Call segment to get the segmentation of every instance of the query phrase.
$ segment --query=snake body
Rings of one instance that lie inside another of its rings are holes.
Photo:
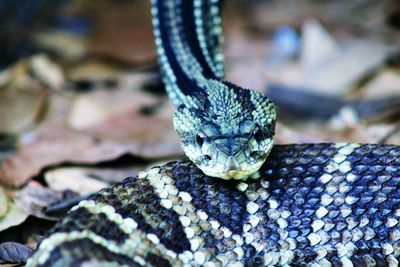
[[[266,159],[272,147],[275,125],[276,114],[273,103],[264,95],[253,90],[245,89],[223,80],[221,18],[220,14],[219,1],[211,0],[176,1],[172,0],[165,1],[153,0],[152,11],[155,37],[159,59],[167,91],[171,99],[177,108],[174,117],[174,125],[186,155],[205,173],[210,176],[226,179],[246,179],[256,173]]]
[[[148,170],[105,189],[77,205],[53,228],[27,263],[27,266],[398,266],[400,257],[400,147],[388,145],[331,144],[285,145],[271,145],[275,118],[273,104],[264,96],[223,81],[219,1],[212,0],[158,0],[154,0],[152,9],[159,57],[168,93],[178,108],[173,121],[188,158]]]
[[[400,147],[387,145],[323,144],[307,145],[276,145],[261,170],[261,179],[245,181],[228,181],[207,177],[190,161],[184,160],[151,169],[106,189],[72,209],[67,216],[55,227],[30,260],[27,266],[77,266],[91,263],[95,265],[162,266],[397,266],[400,255],[400,161]]]

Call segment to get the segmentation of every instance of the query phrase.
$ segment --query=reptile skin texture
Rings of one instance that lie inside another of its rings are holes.
[[[172,162],[160,167],[156,167],[102,190],[98,194],[74,207],[62,221],[58,223],[29,260],[26,266],[398,266],[400,254],[400,147],[388,145],[325,144],[300,145],[276,145],[260,171],[259,179],[243,181],[228,181],[207,177],[189,160]]]
[[[89,199],[81,202],[51,231],[28,262],[27,266],[293,266],[398,266],[400,255],[400,147],[387,145],[329,144],[295,145],[273,145],[276,114],[273,103],[263,94],[242,88],[224,81],[220,5],[219,0],[152,0],[152,12],[156,47],[167,93],[177,108],[174,117],[174,125],[188,159],[156,167],[103,190]]]
[[[163,81],[169,97],[176,107],[173,118],[174,127],[186,156],[207,175],[222,179],[246,180],[259,170],[266,159],[273,145],[276,117],[275,106],[267,96],[255,90],[246,89],[224,80],[222,46],[221,1],[215,0],[152,0],[152,13],[155,42]]]

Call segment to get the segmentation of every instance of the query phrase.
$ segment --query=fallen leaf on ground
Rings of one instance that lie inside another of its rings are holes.
[[[153,159],[181,155],[182,151],[171,120],[173,109],[170,104],[165,106],[156,114],[150,116],[142,115],[137,109],[141,107],[134,106],[129,110],[114,115],[102,123],[81,131],[73,130],[65,125],[60,119],[42,125],[36,134],[34,141],[21,147],[18,152],[10,156],[0,164],[0,184],[15,186],[20,186],[34,176],[38,174],[43,167],[56,165],[61,163],[90,164],[113,160],[125,154],[131,155],[148,159]],[[134,103],[134,99],[126,98]],[[171,116],[166,116],[167,112]]]
[[[74,101],[70,109],[70,113],[68,117],[68,125],[72,128],[78,130],[96,126],[105,121],[114,115],[119,114],[123,114],[126,112],[133,112],[137,113],[141,107],[155,105],[158,100],[154,96],[137,91],[120,89],[118,92],[101,90],[97,90],[93,92],[78,95]]]
[[[8,208],[7,212],[4,216],[0,217],[0,232],[8,228],[13,226],[18,225],[25,221],[29,214],[26,210],[12,202],[12,201],[8,200]]]
[[[42,118],[47,107],[49,93],[47,84],[55,85],[54,81],[42,73],[43,69],[43,65],[47,64],[51,64],[44,56],[34,56],[27,59],[21,60],[0,74],[0,133],[19,133],[33,126]],[[36,77],[32,75],[40,72],[41,74]]]
[[[1,244],[0,245],[0,264],[9,263],[17,264],[21,264],[25,263],[29,256],[33,253],[33,249],[22,244],[21,244],[14,242],[5,242]]]
[[[398,70],[392,69],[385,69],[380,72],[370,81],[364,86],[360,90],[359,94],[365,99],[377,99],[381,98],[385,96],[391,96],[395,93],[399,93],[400,75]]]
[[[60,169],[64,170],[68,172],[69,170],[77,172],[84,176],[95,180],[96,181],[100,181],[104,184],[107,184],[119,182],[126,178],[126,177],[135,176],[141,171],[148,168],[146,163],[125,165],[126,161],[125,159],[122,165],[121,163],[120,165],[119,160],[116,160],[115,163],[107,164],[107,167],[102,166],[102,167],[97,166],[89,167],[75,167],[57,168],[48,172],[57,171],[61,170]],[[45,176],[48,175],[46,171]]]
[[[6,194],[2,187],[0,185],[0,218],[2,218],[7,213],[8,209],[8,203]]]
[[[367,126],[367,133],[371,142],[376,143],[396,144],[400,144],[399,133],[399,129],[396,124],[390,124],[378,123],[380,124],[375,124]]]
[[[312,143],[327,142],[328,140],[322,137],[317,134],[309,132],[300,131],[282,124],[283,123],[277,123],[276,126],[275,142],[278,144],[283,144],[304,143]]]
[[[78,204],[81,201],[86,199],[91,196],[91,194],[80,196],[80,195],[68,190],[69,191],[63,191],[68,193],[69,194],[64,194],[63,198],[54,202],[53,202],[46,206],[43,210],[44,214],[45,214],[56,219],[59,218],[64,217],[69,210],[74,206]]]
[[[342,95],[348,93],[350,88],[362,78],[366,75],[379,68],[380,68],[390,55],[393,55],[396,50],[394,48],[382,43],[376,41],[354,40],[345,45],[341,48],[337,50],[337,52],[321,61],[321,63],[303,70],[304,71],[300,85],[317,91],[338,95]]]
[[[39,32],[34,35],[34,39],[37,45],[41,48],[50,51],[63,58],[69,60],[77,60],[81,58],[86,54],[88,50],[88,46],[87,39],[84,37],[71,34],[66,32],[60,31],[49,31],[47,32]]]
[[[97,179],[90,177],[90,173],[80,168],[59,168],[45,172],[45,179],[50,188],[57,191],[71,190],[82,195],[93,193],[109,185],[108,184]]]
[[[62,198],[62,192],[55,191],[49,188],[43,186],[35,181],[30,181],[24,188],[15,192],[13,199],[16,205],[20,207],[26,211],[30,215],[40,218],[47,219],[52,219],[43,213],[43,208],[52,203]]]
[[[66,75],[69,81],[76,82],[82,81],[86,81],[95,82],[99,80],[105,80],[116,79],[121,75],[122,67],[118,67],[104,60],[96,59],[87,59],[89,60],[82,61],[77,64],[66,69]]]
[[[77,130],[82,129],[99,124],[108,118],[112,112],[114,112],[108,101],[106,102],[94,98],[88,95],[82,95],[77,98],[74,102],[71,109],[70,115],[68,119],[68,123],[72,128]]]
[[[84,135],[64,127],[62,123],[55,125],[48,125],[42,128],[43,132],[34,138],[36,139],[32,143],[24,145],[15,153],[6,158],[0,165],[0,184],[17,187],[22,185],[35,175],[45,166],[51,165],[62,162],[68,159],[75,159],[81,152],[94,146],[94,141],[90,136]]]
[[[38,80],[49,88],[55,90],[60,90],[65,84],[65,78],[62,70],[60,66],[53,62],[46,56],[43,54],[32,56],[31,61],[31,67],[29,71],[35,76]]]
[[[317,20],[311,19],[306,21],[303,25],[302,32],[302,40],[303,44],[301,50],[300,60],[305,72],[312,72],[322,64],[323,64],[326,59],[334,57],[338,50],[338,45],[334,39]]]

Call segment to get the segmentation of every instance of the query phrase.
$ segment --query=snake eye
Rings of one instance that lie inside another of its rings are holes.
[[[198,134],[196,136],[196,141],[199,146],[202,146],[204,142],[204,137]]]

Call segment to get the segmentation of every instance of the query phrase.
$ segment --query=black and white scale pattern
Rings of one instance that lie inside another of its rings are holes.
[[[170,163],[160,167],[156,167],[101,191],[89,200],[83,201],[69,212],[65,219],[56,226],[28,262],[27,266],[399,266],[400,253],[400,147],[387,145],[328,144],[278,145],[274,147],[267,161],[261,169],[259,179],[244,182],[236,181],[226,181],[205,176],[194,164],[187,160]]]
[[[244,180],[255,173],[261,166],[266,159],[272,147],[275,127],[276,113],[274,105],[268,97],[257,91],[243,88],[224,80],[223,70],[221,1],[217,0],[152,0],[152,13],[155,42],[163,80],[170,99],[177,107],[173,117],[174,127],[180,139],[182,147],[187,157],[207,175],[224,179],[233,179]]]

